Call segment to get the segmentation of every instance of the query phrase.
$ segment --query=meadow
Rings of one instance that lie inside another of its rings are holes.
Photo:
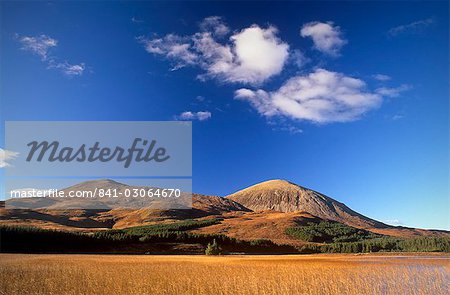
[[[231,256],[196,256],[182,255],[178,256],[160,255],[86,255],[35,254],[0,254],[0,294],[174,294],[437,294],[447,294],[450,282],[450,273],[449,256],[439,255],[427,256],[366,255],[342,254]]]

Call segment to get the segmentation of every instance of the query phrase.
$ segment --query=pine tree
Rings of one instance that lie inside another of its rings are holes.
[[[220,255],[220,250],[219,246],[214,238],[212,245],[211,243],[208,243],[207,247],[205,251],[205,254],[208,255]]]

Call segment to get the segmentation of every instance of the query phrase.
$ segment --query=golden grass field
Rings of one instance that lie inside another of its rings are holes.
[[[449,294],[450,278],[449,256],[392,256],[350,255],[296,255],[274,256],[220,256],[216,257],[196,256],[81,255],[46,255],[0,254],[0,294],[7,294],[158,294],[330,294]]]

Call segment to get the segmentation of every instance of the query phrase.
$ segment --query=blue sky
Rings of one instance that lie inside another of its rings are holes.
[[[130,3],[82,2],[1,2],[1,133],[7,120],[193,120],[193,191],[206,194],[225,195],[260,181],[277,178],[286,179],[329,195],[367,216],[390,223],[416,227],[449,229],[449,60],[449,2],[282,2],[226,2],[134,2]]]

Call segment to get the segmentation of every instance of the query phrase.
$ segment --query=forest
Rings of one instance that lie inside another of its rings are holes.
[[[172,223],[148,225],[121,229],[113,229],[87,233],[42,229],[34,227],[0,226],[0,252],[7,253],[119,253],[148,254],[202,254],[208,245],[215,240],[220,248],[222,254],[244,253],[248,254],[343,253],[400,252],[450,252],[450,238],[438,237],[424,237],[405,239],[379,235],[337,223],[323,222],[308,225],[301,227],[287,228],[286,233],[297,239],[309,242],[305,245],[295,247],[291,245],[277,244],[270,240],[262,239],[248,241],[235,239],[222,234],[200,234],[188,231],[219,223],[221,219],[213,219],[199,220],[192,219]]]

